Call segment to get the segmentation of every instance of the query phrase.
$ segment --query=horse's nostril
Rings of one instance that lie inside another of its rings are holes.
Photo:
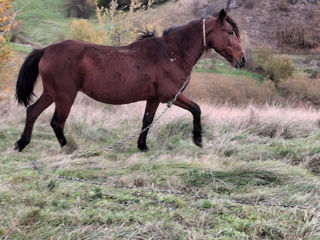
[[[242,56],[241,61],[244,65],[246,62],[246,61],[245,57],[243,57]]]

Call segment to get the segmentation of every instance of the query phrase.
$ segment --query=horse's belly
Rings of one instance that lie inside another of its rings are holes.
[[[82,89],[80,90],[90,97],[96,100],[104,103],[113,104],[126,104],[139,101],[146,100],[153,97],[155,90],[150,87],[146,83],[143,87],[141,84],[124,84],[114,83],[110,82],[110,83],[106,82],[105,84]]]

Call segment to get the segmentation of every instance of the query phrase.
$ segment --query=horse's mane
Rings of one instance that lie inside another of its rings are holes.
[[[233,19],[231,17],[227,16],[226,20],[231,26],[235,33],[238,38],[240,38],[239,29],[237,25]],[[163,31],[163,36],[164,36],[174,31],[176,31],[184,27],[186,24],[183,25],[174,27],[171,27]],[[213,15],[215,16],[215,17],[219,15],[218,13]]]
[[[137,41],[138,40],[142,40],[147,38],[156,37],[157,35],[156,30],[154,27],[152,30],[146,29],[142,31],[138,31]]]
[[[231,17],[227,16],[226,21],[230,24],[234,31],[237,37],[240,38],[239,29],[237,25],[233,19]]]
[[[174,31],[176,31],[184,27],[186,24],[183,25],[171,27],[163,31],[163,36],[164,36]]]

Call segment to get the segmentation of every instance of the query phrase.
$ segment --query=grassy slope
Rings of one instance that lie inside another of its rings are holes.
[[[110,107],[83,99],[74,106],[67,125],[68,139],[75,139],[79,147],[78,151],[70,153],[75,142],[61,151],[49,124],[53,109],[48,109],[37,122],[31,143],[22,154],[12,151],[13,144],[18,138],[23,128],[24,110],[11,103],[2,102],[0,116],[0,236],[9,239],[177,239],[317,239],[320,235],[319,215],[311,208],[319,209],[320,179],[306,170],[306,166],[320,151],[320,132],[317,126],[319,112],[311,110],[299,110],[271,107],[260,109],[251,108],[237,109],[202,104],[204,128],[204,148],[200,149],[194,146],[191,140],[192,121],[189,113],[174,107],[152,128],[149,138],[150,151],[145,153],[138,152],[134,140],[112,151],[102,152],[106,146],[138,131],[143,111],[143,103],[119,107]],[[137,187],[133,189],[108,187],[58,180],[57,176],[70,176],[92,181],[100,181],[116,185]],[[182,191],[184,196],[150,191],[152,190]],[[273,204],[284,204],[303,207],[309,210],[271,206]],[[41,172],[37,172],[33,166],[34,160]],[[254,205],[238,204],[239,201],[250,202]],[[194,198],[198,194],[202,195],[201,199]]]
[[[70,19],[66,18],[65,14],[64,5],[64,0],[57,0],[53,1],[47,0],[33,0],[29,1],[21,0],[16,0],[14,3],[15,8],[19,9],[23,7],[22,13],[19,15],[18,20],[22,20],[21,30],[20,34],[22,38],[33,44],[38,45],[47,45],[57,41],[62,40],[67,33],[69,28]]]

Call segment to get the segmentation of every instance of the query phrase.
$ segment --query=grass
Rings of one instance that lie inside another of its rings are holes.
[[[76,102],[66,125],[66,135],[77,143],[75,151],[60,150],[59,146],[49,123],[53,111],[52,106],[37,120],[31,144],[20,154],[11,149],[22,131],[25,111],[11,100],[1,101],[0,138],[0,236],[6,239],[173,239],[316,239],[320,237],[319,210],[319,200],[320,190],[319,177],[308,170],[310,160],[318,158],[320,149],[319,111],[312,109],[297,109],[276,106],[233,108],[202,103],[204,130],[204,149],[198,149],[191,141],[192,122],[191,115],[175,106],[151,129],[148,140],[150,151],[141,154],[136,147],[136,139],[111,151],[104,151],[105,147],[139,130],[144,104],[140,103],[115,107],[96,103],[81,95]],[[58,176],[69,176],[89,181],[99,181],[106,185],[97,185],[59,179]],[[271,127],[275,129],[273,135],[267,130]],[[285,129],[290,129],[290,138],[285,133]],[[282,207],[291,204],[296,207]]]
[[[10,45],[12,49],[16,52],[18,52],[28,54],[32,51],[33,47],[32,46],[16,43],[11,43]]]
[[[214,73],[219,74],[230,75],[234,75],[242,77],[252,78],[261,83],[264,81],[264,77],[260,74],[255,73],[245,70],[241,70],[241,71],[231,66],[227,65],[222,61],[218,61],[212,65],[214,63],[210,63],[211,59],[201,59],[197,64],[194,70],[196,72]]]
[[[23,20],[20,29],[19,36],[23,38],[25,42],[26,41],[36,46],[40,45],[41,46],[47,45],[64,39],[68,32],[71,18],[66,18],[66,13],[64,7],[64,0],[57,0],[53,1],[47,0],[32,0],[30,1],[18,0],[13,2],[15,9],[22,9],[22,13],[18,16],[18,20]]]

